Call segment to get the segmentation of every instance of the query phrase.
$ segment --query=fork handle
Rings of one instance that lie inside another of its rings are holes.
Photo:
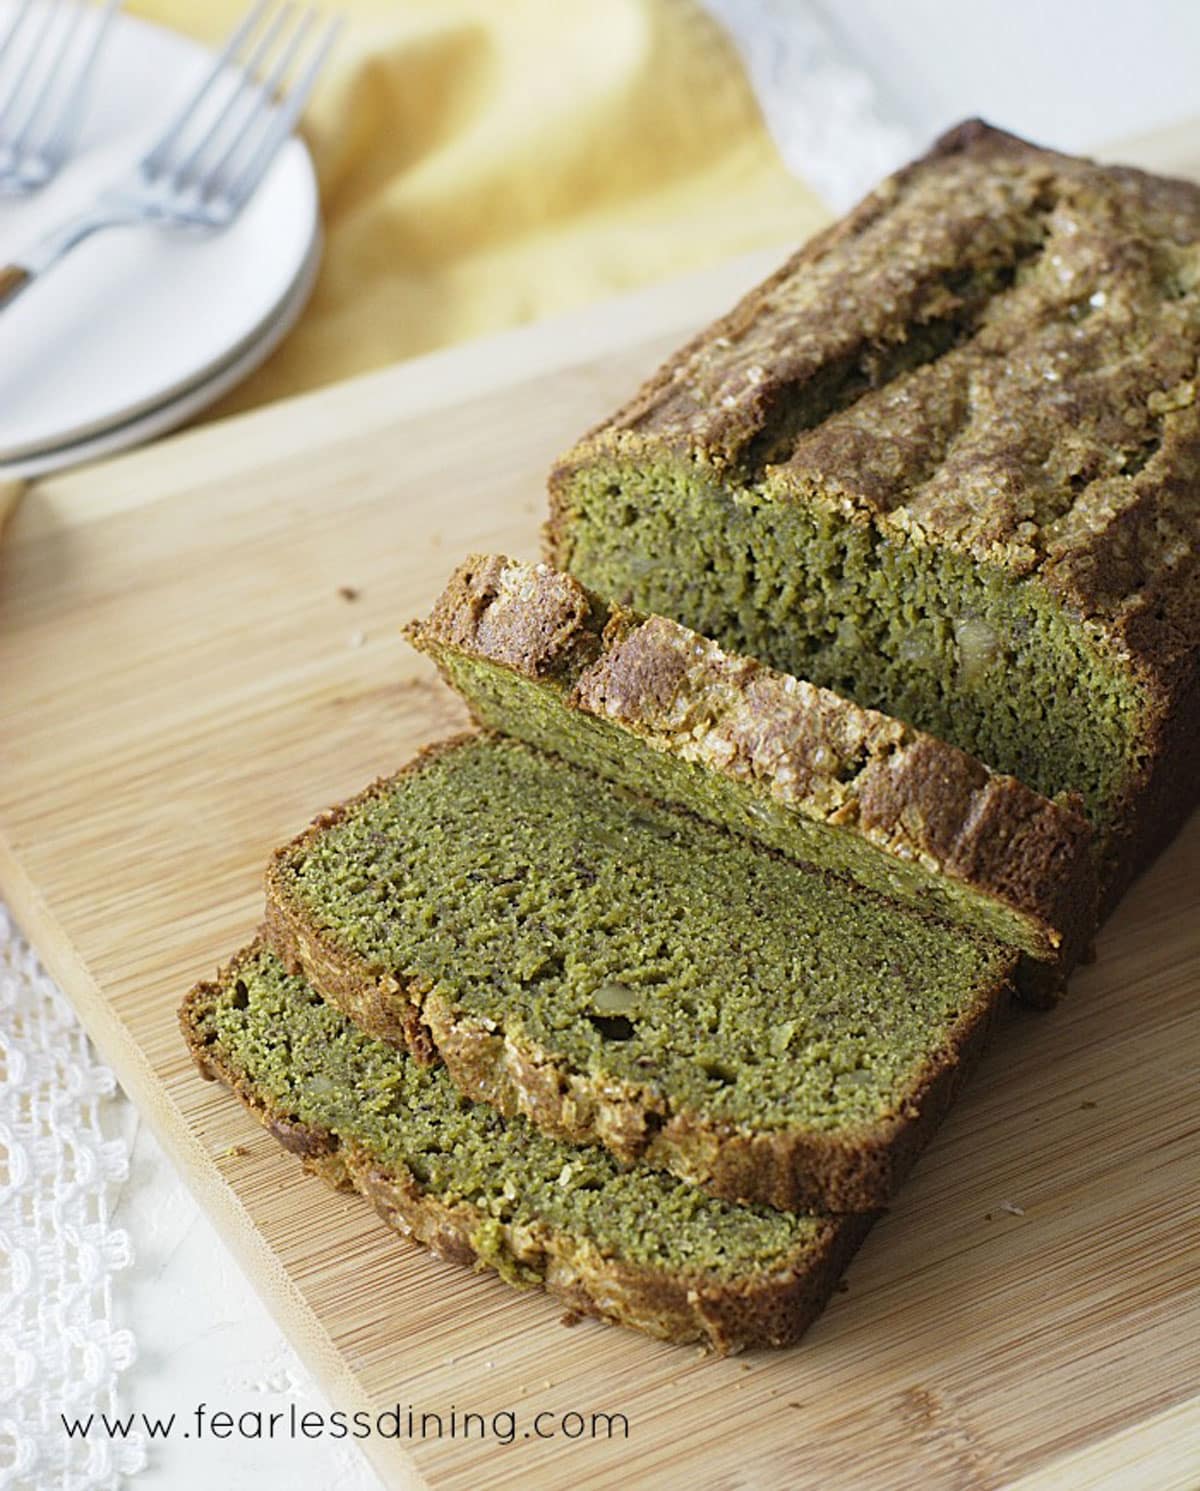
[[[21,265],[10,264],[0,267],[0,309],[17,297],[28,285],[33,276],[29,270]]]
[[[0,311],[9,305],[38,278],[80,243],[97,232],[110,227],[134,225],[145,220],[137,211],[119,203],[91,207],[69,218],[43,235],[22,255],[20,260],[0,267]]]

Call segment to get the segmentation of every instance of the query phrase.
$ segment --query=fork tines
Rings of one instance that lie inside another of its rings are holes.
[[[0,41],[0,191],[31,191],[46,183],[60,168],[76,138],[85,111],[87,90],[112,18],[122,0],[22,0]]]
[[[236,27],[186,103],[138,166],[146,184],[163,183],[174,193],[189,189],[209,213],[217,210],[233,215],[245,203],[299,118],[343,22],[336,16],[318,27],[319,11],[314,5],[301,9],[289,1],[257,0]]]

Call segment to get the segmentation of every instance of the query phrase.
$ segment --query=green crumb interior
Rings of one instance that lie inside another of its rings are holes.
[[[321,932],[368,971],[408,980],[578,1072],[660,1094],[669,1108],[764,1131],[805,1126],[826,1133],[876,1122],[914,1093],[927,1062],[952,1039],[955,1022],[1002,987],[1011,956],[995,943],[908,911],[746,842],[692,815],[652,803],[515,741],[482,736],[444,752],[374,792],[281,861],[282,895],[296,903],[309,930]]]
[[[879,893],[968,926],[1041,959],[1055,955],[1040,927],[1027,916],[955,879],[880,849],[856,830],[810,817],[778,800],[764,783],[735,778],[672,751],[655,748],[621,725],[565,704],[569,686],[554,678],[536,680],[450,647],[431,645],[430,652],[471,706],[476,719],[490,728],[521,739],[648,797],[683,806],[715,823],[802,862],[848,876]]]
[[[425,1192],[444,1204],[468,1203],[482,1214],[475,1242],[484,1259],[508,1274],[501,1225],[545,1226],[591,1242],[606,1256],[698,1275],[727,1277],[779,1266],[820,1236],[821,1219],[717,1202],[694,1187],[641,1165],[624,1171],[603,1149],[578,1147],[547,1137],[519,1117],[504,1121],[493,1109],[461,1097],[442,1068],[423,1066],[365,1034],[325,1003],[303,979],[287,975],[271,954],[259,950],[244,956],[218,989],[208,985],[189,1005],[195,1035],[213,1051],[225,1072],[248,1087],[271,1115],[326,1129],[385,1169],[407,1169]]]
[[[692,462],[644,456],[633,466],[600,459],[580,466],[561,495],[558,563],[590,589],[642,611],[662,613],[738,651],[899,717],[968,751],[997,770],[1013,774],[1047,797],[1078,790],[1095,826],[1110,825],[1139,763],[1135,751],[1145,702],[1115,658],[1036,579],[1022,580],[943,545],[923,544],[865,519],[849,521],[826,505],[774,490],[770,476],[756,486],[721,486]]]

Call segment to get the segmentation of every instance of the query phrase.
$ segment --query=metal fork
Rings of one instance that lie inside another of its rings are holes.
[[[41,188],[57,174],[75,141],[84,115],[88,88],[114,13],[122,0],[104,0],[99,6],[80,0],[47,0],[39,7],[31,0],[23,0],[0,43],[0,195],[24,195]],[[27,25],[37,16],[38,25]]]
[[[336,16],[313,36],[318,9],[270,0],[257,0],[227,40],[209,72],[157,141],[126,176],[102,192],[92,206],[50,232],[15,262],[0,269],[0,308],[7,304],[81,242],[97,232],[114,227],[142,225],[221,231],[238,217],[298,121],[343,22]],[[297,73],[289,89],[287,81],[293,70]]]

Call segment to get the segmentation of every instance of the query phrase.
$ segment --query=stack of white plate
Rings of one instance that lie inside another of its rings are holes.
[[[179,424],[224,394],[262,361],[293,325],[311,292],[320,252],[318,197],[311,160],[302,142],[292,138],[233,227],[217,235],[193,236],[143,227],[108,231],[84,243],[0,313],[0,477],[32,476],[132,446]],[[97,192],[147,149],[213,62],[199,45],[163,29],[119,15],[96,71],[85,126],[72,159],[53,184],[29,199],[0,198],[0,263],[11,262],[30,241],[94,199]],[[13,8],[0,4],[0,35]]]

